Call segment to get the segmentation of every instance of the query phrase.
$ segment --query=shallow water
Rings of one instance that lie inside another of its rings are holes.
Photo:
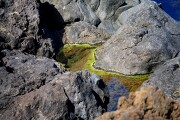
[[[167,13],[173,18],[178,21],[180,21],[180,0],[153,0],[156,1],[158,3],[162,3],[162,9]]]

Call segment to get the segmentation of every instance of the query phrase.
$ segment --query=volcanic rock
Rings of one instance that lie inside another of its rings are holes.
[[[180,56],[173,59],[169,60],[163,64],[163,65],[156,69],[149,79],[150,80],[145,81],[142,86],[143,87],[151,86],[156,88],[157,87],[158,87],[163,91],[166,96],[166,97],[170,97],[176,100],[180,101]]]
[[[162,64],[167,60],[176,57],[180,50],[180,25],[163,11],[159,8],[157,4],[151,1],[147,0],[140,4],[122,13],[118,18],[117,22],[123,25],[119,29],[101,48],[97,49],[96,56],[97,60],[95,63],[95,67],[103,69],[109,71],[113,71],[121,73],[128,75],[141,74],[149,73],[153,71],[153,69]]]
[[[65,44],[79,43],[98,44],[103,43],[108,39],[110,35],[106,33],[99,29],[98,29],[94,26],[93,26],[90,24],[86,22],[80,21],[81,22],[77,22],[69,26],[65,27],[65,30],[63,42]]]
[[[3,50],[0,55],[1,59],[0,70],[0,119],[6,119],[10,120],[17,119],[17,120],[24,119],[56,119],[54,120],[63,119],[87,119],[91,120],[100,115],[107,110],[107,105],[109,101],[109,94],[108,89],[106,85],[101,78],[94,74],[90,75],[89,71],[85,70],[81,72],[71,73],[73,72],[65,72],[65,68],[58,63],[51,59],[43,57],[38,57],[33,55],[22,53],[21,51],[13,50],[14,51],[7,50]]]
[[[101,116],[95,119],[96,120],[137,120],[141,119],[150,120],[160,120],[171,119],[176,120],[180,119],[180,112],[179,114],[180,108],[180,102],[174,101],[174,100],[170,98],[166,98],[160,89],[156,89],[149,87],[145,88],[143,88],[139,91],[134,92],[136,93],[130,93],[129,97],[128,98],[124,97],[119,98],[118,106],[118,110],[113,112],[109,112],[105,113]]]

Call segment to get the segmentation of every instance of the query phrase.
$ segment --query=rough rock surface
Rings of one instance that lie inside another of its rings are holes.
[[[95,66],[109,71],[114,71],[129,75],[139,74],[143,74],[147,73],[152,72],[154,68],[169,59],[176,57],[180,50],[180,25],[163,11],[158,5],[151,1],[147,0],[140,4],[126,11],[121,14],[116,22],[123,24],[119,29],[102,47],[97,50],[96,55],[97,61],[95,62]]]
[[[15,50],[11,51],[7,50],[3,50],[1,54],[0,75],[0,119],[7,119],[11,120],[16,119],[18,120],[23,119],[52,119],[56,120],[61,119],[92,119],[100,115],[106,111],[109,100],[109,93],[107,88],[105,84],[100,77],[94,75],[90,75],[89,71],[85,70],[81,72],[74,73],[70,72],[65,72],[65,69],[57,63],[54,60],[42,57],[38,57],[20,52]]]
[[[170,97],[179,101],[180,101],[180,56],[166,62],[160,67],[156,70],[154,72],[151,76],[149,80],[145,81],[142,86],[143,87],[151,86],[154,87],[158,87],[163,91],[166,96],[166,97]]]
[[[31,54],[38,54],[39,56],[52,57],[53,57],[55,53],[61,44],[61,38],[62,30],[59,28],[62,27],[63,22],[62,18],[55,8],[49,4],[42,4],[37,0],[30,0],[32,1],[26,0],[1,0],[0,3],[0,41],[1,50],[6,48],[7,49],[18,49],[24,52],[27,52]],[[48,8],[48,13],[47,11]]]
[[[65,32],[63,38],[64,38],[63,41],[64,44],[80,43],[97,44],[104,43],[109,37],[110,35],[104,32],[103,31],[98,29],[94,26],[93,26],[90,24],[86,22],[80,21],[82,22],[77,22],[69,26],[65,27]]]
[[[143,88],[139,91],[137,91],[134,93],[130,93],[129,97],[128,98],[124,97],[122,97],[119,99],[118,106],[118,110],[113,112],[108,112],[97,118],[94,120],[137,120],[141,119],[148,120],[165,120],[169,119],[178,120],[180,119],[180,112],[179,114],[180,108],[180,102],[177,102],[173,100],[170,98],[165,98],[164,94],[162,93],[160,89],[156,89],[149,87],[147,88]]]

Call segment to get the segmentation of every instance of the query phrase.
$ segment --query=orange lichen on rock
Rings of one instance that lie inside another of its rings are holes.
[[[149,87],[147,88],[142,88],[138,91],[131,93],[130,94],[128,98],[124,97],[120,97],[119,99],[118,106],[118,110],[113,112],[108,112],[97,118],[94,120],[137,120],[141,119],[148,120],[162,120],[167,119],[180,120],[180,102],[174,100],[170,98],[166,98],[159,88],[155,88],[157,89]]]

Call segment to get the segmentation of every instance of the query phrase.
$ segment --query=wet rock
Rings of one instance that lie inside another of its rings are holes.
[[[180,28],[179,24],[158,7],[158,5],[151,1],[147,0],[140,4],[124,12],[118,17],[119,23],[123,25],[119,29],[101,48],[97,49],[96,54],[97,62],[96,60],[95,67],[100,68],[110,71],[114,71],[128,75],[141,74],[149,73],[153,71],[157,66],[163,64],[167,60],[176,57],[180,49]]]
[[[180,119],[179,116],[180,102],[175,101],[170,98],[166,98],[160,89],[156,89],[149,87],[145,88],[143,88],[139,91],[134,92],[136,93],[131,93],[128,98],[124,97],[122,97],[119,99],[118,106],[118,110],[113,112],[108,112],[97,118],[94,120],[125,120],[148,119],[156,119],[160,120],[169,119]]]
[[[145,81],[142,86],[143,87],[151,86],[156,88],[157,87],[158,87],[163,91],[166,96],[166,97],[170,97],[176,100],[180,101],[180,70],[180,57],[176,57],[176,58],[169,60],[163,64],[163,65],[156,69],[149,79],[150,80]]]

